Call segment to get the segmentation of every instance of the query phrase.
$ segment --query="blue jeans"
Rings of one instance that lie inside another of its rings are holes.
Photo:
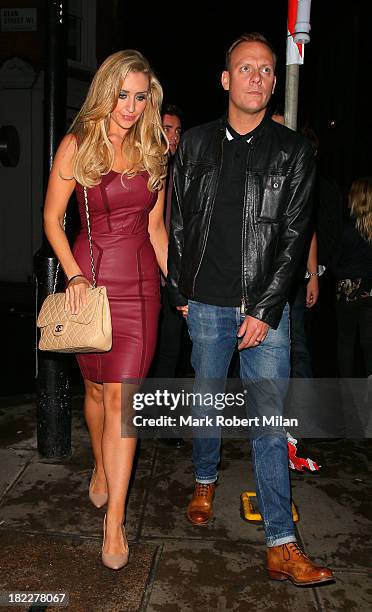
[[[291,511],[291,497],[286,433],[283,428],[270,429],[257,427],[251,434],[252,457],[258,503],[264,524],[266,542],[268,546],[275,546],[290,542],[296,541]],[[215,306],[189,300],[189,308],[187,320],[189,331],[193,344],[191,361],[195,372],[194,393],[211,393],[224,392],[227,374],[231,359],[237,343],[237,332],[244,318],[239,308]],[[240,378],[249,384],[249,391],[246,395],[247,416],[257,416],[258,405],[269,407],[270,414],[282,416],[284,399],[286,395],[290,364],[289,308],[287,304],[277,330],[270,329],[264,342],[256,347],[245,349],[240,352]],[[217,481],[221,438],[217,431],[216,437],[208,438],[195,435],[193,442],[193,460],[196,482],[211,483]],[[211,412],[213,408],[201,405],[198,409],[200,414]]]

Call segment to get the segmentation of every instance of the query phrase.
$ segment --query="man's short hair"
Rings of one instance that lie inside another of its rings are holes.
[[[165,114],[177,116],[182,124],[183,124],[183,113],[179,107],[173,104],[164,104],[162,108],[161,113],[161,117],[163,118]]]
[[[273,55],[274,70],[276,65],[277,60],[277,56],[273,46],[269,42],[263,35],[257,32],[251,32],[243,34],[237,39],[232,43],[226,54],[225,59],[225,69],[228,70],[230,69],[230,63],[231,55],[234,49],[240,44],[244,42],[259,42],[265,45],[269,48]]]

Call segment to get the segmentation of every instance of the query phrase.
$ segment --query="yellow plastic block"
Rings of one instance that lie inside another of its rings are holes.
[[[241,499],[241,515],[244,520],[249,521],[262,521],[262,517],[259,512],[255,512],[252,503],[251,498],[256,498],[256,492],[243,492],[240,497]],[[294,522],[296,522],[300,519],[296,508],[292,501],[292,517]]]

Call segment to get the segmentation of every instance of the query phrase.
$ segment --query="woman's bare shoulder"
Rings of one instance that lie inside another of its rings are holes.
[[[71,133],[67,133],[61,141],[56,154],[62,154],[72,158],[75,154],[77,150],[77,140],[75,135]]]
[[[68,177],[72,176],[72,172],[73,160],[77,150],[77,141],[75,135],[69,133],[64,136],[60,143],[55,155],[54,160],[53,166],[58,169],[60,175]]]

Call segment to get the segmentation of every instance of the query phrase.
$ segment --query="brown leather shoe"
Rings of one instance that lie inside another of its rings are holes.
[[[267,566],[270,578],[277,580],[284,580],[289,579],[294,585],[311,585],[335,580],[331,570],[313,564],[296,542],[290,542],[283,545],[267,548]]]
[[[212,503],[215,490],[215,483],[207,484],[197,483],[195,485],[195,489],[187,510],[187,517],[192,524],[197,525],[204,525],[208,523],[212,517],[213,511]]]

